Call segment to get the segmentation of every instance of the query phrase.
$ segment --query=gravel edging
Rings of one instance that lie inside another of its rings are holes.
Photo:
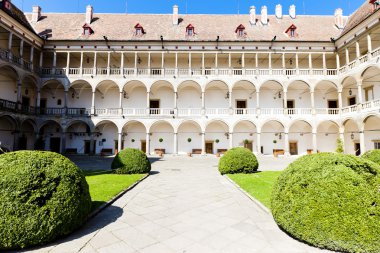
[[[261,209],[266,213],[270,215],[272,215],[269,209],[265,206],[262,203],[252,196],[247,192],[231,179],[226,175],[223,176],[240,191],[244,194],[253,202]]]
[[[140,183],[148,177],[149,177],[150,174],[147,174],[141,179],[137,181],[126,189],[122,191],[110,200],[107,202],[103,204],[96,209],[90,213],[87,219],[88,220],[92,219],[94,217],[106,208],[113,204],[116,201],[128,192],[134,188]]]

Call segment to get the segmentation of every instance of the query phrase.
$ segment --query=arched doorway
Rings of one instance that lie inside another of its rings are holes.
[[[230,137],[229,132],[229,126],[223,121],[218,120],[210,122],[206,127],[205,134],[205,149],[206,153],[211,154],[219,153],[223,153],[229,149],[229,141]]]
[[[158,154],[161,152],[164,154],[170,154],[174,153],[174,129],[172,125],[168,122],[166,121],[158,121],[153,124],[150,128],[150,152],[148,153]]]
[[[46,150],[58,153],[62,153],[63,152],[62,143],[63,145],[62,136],[62,129],[60,125],[60,124],[55,121],[50,120],[45,122],[44,122],[40,128],[39,133],[39,138],[36,143],[36,149],[39,149]]]
[[[285,154],[285,147],[284,136],[285,138],[284,128],[283,124],[278,121],[274,120],[272,120],[267,122],[262,126],[261,131],[261,136],[262,154],[266,155],[270,155],[275,154],[280,155]]]
[[[20,128],[20,132],[18,148],[20,150],[33,150],[36,139],[36,124],[33,120],[29,119],[22,122]]]
[[[144,152],[145,154],[147,151],[147,144],[146,135],[147,131],[145,125],[142,123],[138,121],[128,121],[124,126],[122,131],[123,135],[122,149],[127,148],[133,148],[138,149]]]
[[[360,143],[359,128],[356,122],[352,119],[349,119],[344,122],[344,135],[345,153],[350,154],[356,155],[360,155],[361,153]]]
[[[366,150],[380,149],[380,116],[377,116],[373,115],[368,117],[364,120],[364,128],[365,146]]]
[[[0,148],[4,151],[13,151],[15,147],[14,148],[15,142],[15,136],[17,127],[17,123],[15,119],[9,116],[0,116]],[[2,152],[1,149],[0,152]]]
[[[116,153],[118,146],[118,128],[114,122],[107,120],[99,122],[96,126],[94,134],[96,142],[96,154],[107,155],[112,155]]]
[[[245,147],[249,149],[254,152],[257,152],[257,145],[255,145],[257,140],[257,130],[256,126],[253,122],[246,120],[245,120],[238,122],[235,126],[233,132],[233,146],[236,147],[240,146],[241,147]]]
[[[313,144],[312,127],[308,122],[304,121],[297,121],[293,123],[289,129],[289,149],[290,155],[300,155],[311,154],[313,151]]]
[[[200,126],[197,122],[189,120],[189,121],[182,122],[178,128],[178,154],[195,153],[200,153],[202,150],[202,130]]]
[[[86,123],[82,121],[75,121],[70,124],[67,128],[66,133],[66,153],[81,154],[90,154],[94,152],[95,148],[95,143],[96,142],[92,141],[91,134],[92,136],[91,130],[87,123]]]
[[[337,148],[337,141],[340,137],[339,131],[339,127],[335,122],[331,121],[325,121],[321,123],[320,123],[317,129],[317,148],[319,152],[335,152]]]

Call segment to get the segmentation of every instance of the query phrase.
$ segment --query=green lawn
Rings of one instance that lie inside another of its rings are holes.
[[[260,172],[252,174],[232,174],[227,176],[231,179],[252,196],[258,200],[263,204],[270,209],[270,201],[271,193],[274,182],[281,173],[281,171],[266,171],[264,172]]]
[[[94,210],[100,206],[104,203],[110,200],[115,196],[139,180],[143,178],[146,174],[122,175],[116,174],[112,174],[109,172],[102,171],[92,172],[86,172],[85,170],[86,179],[88,183],[92,200],[92,210]]]

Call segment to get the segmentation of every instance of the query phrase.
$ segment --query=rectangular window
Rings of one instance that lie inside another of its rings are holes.
[[[90,29],[86,28],[84,30],[84,35],[90,35]]]
[[[189,36],[193,36],[193,28],[192,30],[191,28],[187,30],[187,35]]]
[[[142,34],[142,29],[141,28],[137,28],[136,30],[136,34],[137,36],[141,36]]]
[[[239,31],[238,29],[238,35],[239,37],[243,37],[244,35],[244,30],[240,29]]]
[[[380,147],[380,141],[376,141],[378,142],[374,142],[374,149],[378,149],[379,151]]]
[[[295,37],[295,31],[296,30],[292,29],[290,31],[290,37]]]

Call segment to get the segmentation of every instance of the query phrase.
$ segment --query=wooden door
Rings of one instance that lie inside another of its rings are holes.
[[[213,142],[206,142],[206,146],[205,144],[206,148],[206,154],[213,154]]]
[[[52,138],[50,138],[50,151],[58,153],[60,153],[61,139],[56,137]]]
[[[291,155],[298,155],[298,146],[297,142],[289,142],[289,150]]]
[[[352,98],[348,98],[348,102],[349,106],[356,105],[356,97],[350,97]]]
[[[150,114],[159,114],[159,110],[156,110],[160,108],[160,101],[158,100],[150,100]]]
[[[338,101],[336,100],[329,100],[328,103],[328,108],[330,109],[334,109],[338,108]]]
[[[244,114],[245,109],[247,108],[247,101],[245,100],[237,100],[236,102],[237,114]]]
[[[287,104],[288,114],[293,114],[296,112],[293,110],[291,110],[295,108],[295,104],[294,100],[287,100]]]
[[[46,114],[47,100],[45,98],[41,98],[40,101],[40,114]]]
[[[247,142],[249,143],[244,143],[244,147],[250,150],[251,151],[253,151],[253,143],[251,142]]]
[[[355,143],[354,148],[355,146],[355,154],[356,156],[360,156],[361,154],[361,150],[360,143]]]
[[[147,153],[146,146],[146,140],[141,140],[141,151],[142,151],[146,153]]]

